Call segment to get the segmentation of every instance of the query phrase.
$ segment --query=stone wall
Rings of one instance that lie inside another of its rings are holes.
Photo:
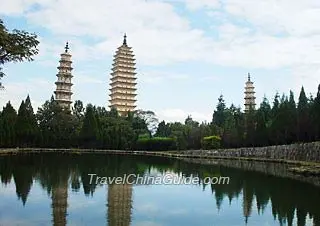
[[[320,142],[314,142],[312,143],[306,143],[286,145],[273,146],[261,147],[251,147],[232,149],[205,150],[193,150],[185,151],[184,154],[204,157],[208,156],[221,157],[247,157],[269,159],[278,159],[300,161],[316,162],[320,162]]]
[[[264,173],[264,174],[293,179],[313,184],[320,187],[320,177],[316,176],[310,176],[306,177],[306,176],[293,173],[288,169],[292,167],[292,165],[288,164],[279,163],[265,162],[250,161],[238,160],[232,160],[210,159],[196,159],[186,158],[181,160],[186,162],[207,165],[221,165],[227,167],[244,170],[248,171],[252,171]]]

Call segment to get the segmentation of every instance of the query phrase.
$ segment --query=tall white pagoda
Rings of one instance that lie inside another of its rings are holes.
[[[65,108],[66,109],[70,109],[70,106],[72,102],[71,97],[73,93],[71,92],[71,88],[73,84],[71,82],[72,77],[72,72],[73,68],[71,66],[72,63],[71,58],[71,54],[68,52],[69,48],[68,42],[67,41],[65,48],[65,52],[61,54],[60,65],[56,68],[58,68],[58,72],[57,76],[58,78],[57,82],[55,82],[56,86],[56,90],[54,91],[55,95],[55,99],[61,107]]]
[[[136,98],[136,84],[135,61],[133,52],[131,47],[127,45],[126,35],[124,35],[123,43],[117,50],[114,56],[114,61],[111,76],[110,90],[111,92],[110,96],[111,98],[109,107],[117,109],[117,110],[121,116],[125,116],[129,112],[133,112],[136,107],[135,103],[136,101],[135,96]]]
[[[255,99],[256,99],[255,94],[253,82],[251,81],[251,77],[249,72],[248,75],[248,80],[245,84],[245,93],[244,91],[245,97],[245,112],[248,112],[250,109],[255,110],[255,104],[256,106]]]

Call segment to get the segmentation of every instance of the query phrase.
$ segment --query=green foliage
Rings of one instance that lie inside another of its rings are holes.
[[[308,132],[310,129],[309,106],[308,102],[308,98],[307,98],[303,87],[302,87],[300,92],[298,105],[297,109],[298,119],[298,140],[304,142],[302,141],[307,141],[311,140]]]
[[[99,138],[99,130],[96,117],[93,106],[90,104],[89,104],[86,109],[86,113],[85,114],[82,128],[80,134],[80,142],[82,146],[87,148],[96,145]]]
[[[216,109],[213,114],[212,123],[220,127],[222,127],[225,119],[225,114],[226,106],[223,97],[223,95],[219,95],[221,96],[218,99],[218,103]]]
[[[0,87],[2,87],[1,78],[5,75],[2,71],[2,65],[9,62],[13,62],[32,61],[34,56],[38,54],[38,50],[37,47],[39,43],[36,35],[27,32],[14,29],[11,33],[5,26],[2,20],[0,18]]]
[[[32,146],[36,144],[36,140],[38,136],[38,128],[36,120],[31,103],[30,98],[31,97],[27,96],[26,100],[22,102],[19,108],[18,113],[17,119],[15,125],[16,138],[17,138],[16,142],[20,147],[27,146]]]
[[[53,95],[50,101],[46,101],[42,107],[38,109],[37,116],[36,116],[38,121],[40,133],[40,138],[39,136],[40,143],[39,145],[43,147],[71,147],[75,145],[76,140],[76,136],[75,132],[77,127],[77,122],[75,117],[69,113],[70,111],[65,110],[60,107],[53,98]]]
[[[0,147],[79,147],[97,149],[130,150],[134,149],[145,150],[174,150],[228,148],[248,146],[261,146],[287,144],[298,142],[306,142],[320,140],[320,85],[317,94],[314,98],[306,96],[303,87],[300,94],[298,104],[295,102],[292,90],[290,96],[275,94],[272,108],[265,97],[258,109],[243,113],[240,108],[233,105],[226,107],[222,95],[219,98],[219,102],[213,116],[212,122],[208,123],[204,122],[200,123],[194,120],[190,114],[183,122],[169,122],[161,121],[156,130],[151,127],[158,122],[153,111],[143,111],[129,112],[127,116],[120,116],[115,108],[109,111],[102,107],[94,106],[90,104],[84,110],[82,101],[75,101],[71,111],[62,109],[54,100],[53,96],[40,107],[35,116],[29,95],[21,104],[17,113],[9,101],[0,114]]]
[[[16,137],[15,128],[14,126],[16,122],[17,116],[17,114],[15,110],[12,106],[10,102],[8,102],[4,108],[1,114],[1,126],[0,124],[1,132],[1,146],[4,147],[14,147],[16,144]]]
[[[134,116],[144,121],[147,126],[148,130],[149,130],[150,134],[155,134],[157,130],[158,122],[158,120],[154,112],[149,110],[147,111],[142,110],[138,110],[134,112]]]
[[[314,135],[313,140],[320,140],[320,84],[318,87],[317,95],[313,102],[313,104],[311,108],[311,119],[313,123],[314,127]]]
[[[173,150],[176,148],[175,145],[175,139],[166,137],[154,137],[152,138],[142,138],[138,139],[136,143],[135,150],[156,151],[164,151]]]
[[[161,121],[158,125],[157,130],[155,136],[163,137],[167,137],[169,136],[171,132],[168,124],[165,123],[165,121]]]
[[[141,134],[138,136],[138,140],[141,139],[147,139],[151,138],[149,133],[144,133],[146,134]]]
[[[207,136],[202,139],[202,149],[208,150],[213,149],[217,149],[221,147],[221,138],[218,136]]]

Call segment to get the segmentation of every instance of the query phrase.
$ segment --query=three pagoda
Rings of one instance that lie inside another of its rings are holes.
[[[118,47],[114,56],[110,85],[110,103],[109,107],[116,109],[121,116],[126,116],[130,112],[134,112],[136,107],[136,84],[135,60],[132,48],[127,45],[127,37],[125,34],[124,37],[123,44],[119,47]],[[65,48],[65,52],[61,54],[60,65],[57,67],[59,71],[57,75],[58,79],[55,83],[56,84],[55,99],[62,108],[69,109],[72,103],[71,97],[73,93],[71,92],[72,82],[71,83],[72,76],[72,67],[71,54],[68,52],[69,48],[67,41]],[[248,73],[248,79],[245,85],[245,105],[245,112],[249,112],[250,109],[255,110],[255,93],[253,83],[251,80],[250,73]]]

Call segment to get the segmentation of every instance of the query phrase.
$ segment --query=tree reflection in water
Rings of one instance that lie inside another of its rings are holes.
[[[296,215],[298,225],[305,225],[308,214],[313,219],[314,225],[320,225],[320,193],[319,187],[286,178],[272,176],[261,173],[217,165],[206,165],[156,157],[120,156],[115,155],[87,154],[76,155],[66,154],[44,153],[46,154],[29,154],[0,157],[0,174],[2,184],[14,183],[16,188],[16,195],[21,201],[23,205],[27,205],[29,192],[35,180],[41,184],[42,188],[46,190],[51,199],[53,225],[67,225],[68,193],[69,186],[75,192],[79,192],[82,188],[86,196],[94,195],[96,187],[102,185],[89,184],[90,178],[89,174],[93,173],[104,176],[117,177],[127,174],[140,174],[149,173],[153,169],[163,173],[169,171],[189,176],[196,176],[202,178],[209,176],[227,176],[231,178],[229,184],[211,185],[198,184],[205,189],[210,188],[216,203],[217,210],[221,208],[221,203],[228,199],[231,206],[234,199],[243,196],[242,210],[244,222],[249,222],[253,206],[257,208],[259,214],[263,214],[268,203],[270,202],[274,218],[278,220],[280,225],[292,225]],[[118,185],[112,184],[107,186],[106,203],[107,224],[111,226],[125,226],[130,225],[134,204],[133,195],[134,185]]]

